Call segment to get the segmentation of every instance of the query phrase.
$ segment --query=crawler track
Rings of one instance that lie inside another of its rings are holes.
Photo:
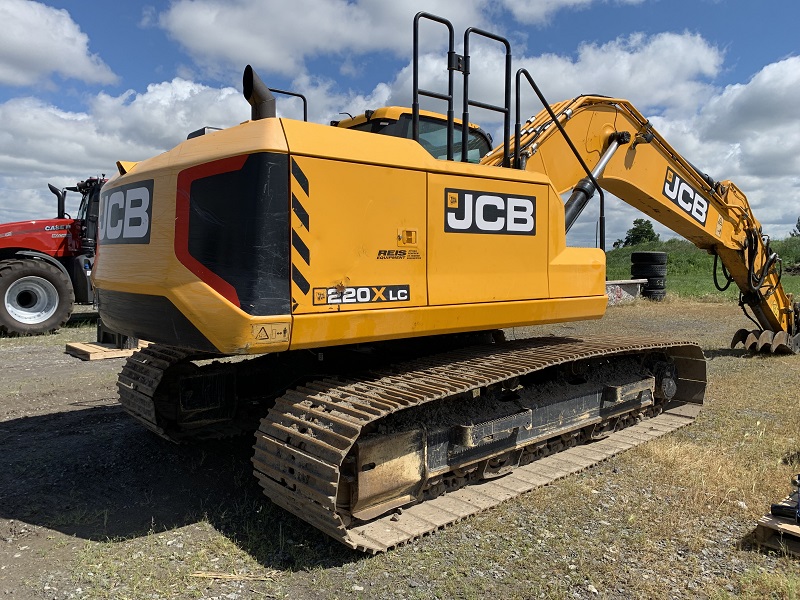
[[[695,344],[635,338],[596,339],[542,338],[465,349],[417,360],[361,378],[342,381],[325,379],[285,392],[263,420],[257,433],[253,465],[266,495],[279,505],[348,546],[367,552],[382,552],[498,504],[503,501],[590,466],[614,454],[690,423],[700,409],[706,384],[706,365],[701,351]],[[669,407],[662,414],[596,442],[542,458],[507,475],[461,489],[385,515],[365,523],[353,519],[336,505],[346,481],[343,465],[357,440],[370,425],[393,413],[495,385],[551,367],[588,359],[642,354],[663,351],[674,360],[678,374],[678,391]]]
[[[191,352],[168,346],[152,344],[132,354],[126,362],[118,378],[117,384],[120,402],[126,411],[153,432],[171,441],[175,441],[158,422],[155,398],[157,393],[164,391],[164,380],[168,370],[183,362],[190,360],[192,356]]]

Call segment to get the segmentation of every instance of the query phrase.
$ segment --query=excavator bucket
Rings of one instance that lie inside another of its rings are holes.
[[[754,330],[740,329],[735,334],[731,342],[731,348],[735,348],[741,342],[746,350],[752,352],[766,352],[776,354],[793,354],[798,352],[797,344],[794,338],[784,331],[774,332],[767,330]]]

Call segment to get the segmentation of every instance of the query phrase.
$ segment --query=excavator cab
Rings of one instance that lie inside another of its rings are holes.
[[[452,118],[452,128],[447,116],[435,112],[416,109],[417,122],[415,127],[415,109],[396,106],[390,106],[366,111],[362,114],[355,116],[349,114],[347,119],[330,121],[330,125],[335,127],[408,139],[416,139],[425,150],[435,158],[441,160],[452,160],[454,155],[461,157],[462,162],[477,164],[493,149],[492,136],[477,125],[470,122],[465,135],[461,120]],[[301,99],[303,107],[303,121],[308,122],[308,100],[303,94],[266,86],[260,80],[257,84],[262,90],[270,93],[270,103],[274,106],[274,98],[271,93]],[[202,135],[217,128],[206,127],[189,134],[188,139]],[[452,97],[449,98],[448,114],[452,113]],[[416,94],[430,95],[430,92],[416,90]],[[253,72],[248,76],[246,71],[245,79],[252,78]],[[467,151],[462,153],[464,146]]]
[[[332,121],[331,125],[342,128],[404,138],[413,139],[412,112],[410,108],[393,106],[370,110],[360,115],[339,121]],[[447,160],[448,128],[447,118],[443,115],[428,111],[420,111],[419,124],[419,143],[436,159]],[[470,122],[467,133],[467,162],[478,163],[492,148],[492,137],[477,125]],[[454,120],[455,145],[454,150],[457,154],[461,155],[462,121]]]

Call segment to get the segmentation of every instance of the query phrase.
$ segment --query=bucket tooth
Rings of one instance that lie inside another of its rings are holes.
[[[734,348],[740,343],[744,343],[750,332],[746,329],[741,328],[734,335],[730,344],[730,348]]]
[[[757,347],[757,351],[760,352],[766,347],[769,351],[774,338],[774,332],[769,330],[765,330],[760,333],[758,340]]]
[[[793,352],[790,343],[790,338],[788,333],[784,331],[781,331],[776,333],[771,344],[770,350],[772,353],[785,354],[789,354]]]
[[[800,346],[788,332],[784,331],[773,332],[768,330],[755,330],[749,331],[745,329],[739,329],[733,336],[730,347],[735,348],[740,342],[748,352],[767,352],[777,354],[793,354],[798,352],[798,347]]]
[[[755,331],[750,332],[744,342],[745,349],[751,352],[755,352],[757,351],[760,332],[757,330],[753,330]]]

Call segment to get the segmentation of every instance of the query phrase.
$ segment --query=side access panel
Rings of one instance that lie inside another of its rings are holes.
[[[303,156],[292,156],[290,165],[292,302],[294,315],[346,311],[418,307],[427,305],[426,270],[426,239],[425,172],[414,170]]]
[[[548,274],[549,187],[545,184],[525,183],[484,178],[433,173],[429,177],[428,198],[429,246],[436,250],[429,253],[429,296],[431,306],[444,305],[540,299],[549,297]]]

